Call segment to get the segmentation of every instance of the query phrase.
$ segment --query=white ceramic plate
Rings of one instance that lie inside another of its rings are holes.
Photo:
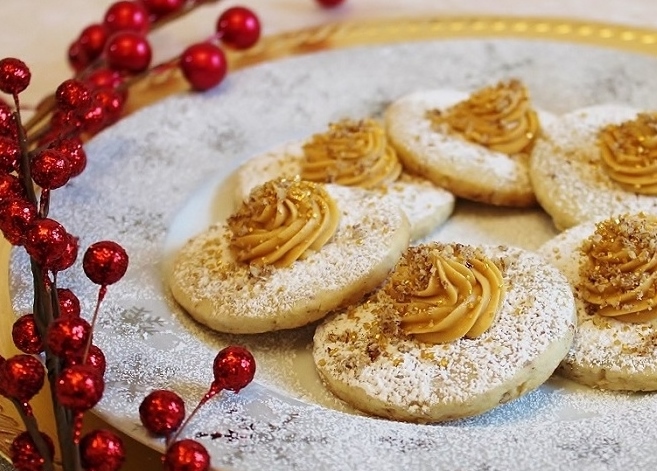
[[[88,144],[89,170],[52,197],[53,214],[73,233],[80,235],[83,248],[99,239],[115,239],[127,248],[131,262],[126,278],[108,290],[95,339],[108,358],[106,395],[95,411],[110,423],[151,447],[162,448],[161,440],[151,438],[140,425],[137,407],[151,389],[170,388],[183,396],[190,410],[207,390],[212,379],[211,365],[216,352],[226,344],[240,343],[251,349],[259,363],[256,381],[238,395],[226,394],[205,406],[182,435],[199,439],[210,451],[214,466],[225,470],[258,471],[284,470],[421,469],[499,470],[504,469],[649,469],[657,463],[657,396],[598,392],[556,379],[536,391],[477,418],[432,427],[400,423],[361,416],[325,392],[314,370],[309,351],[313,328],[255,336],[232,336],[213,333],[191,321],[173,302],[162,280],[172,253],[187,238],[228,213],[232,204],[227,177],[246,158],[270,147],[320,131],[337,118],[379,115],[390,100],[417,89],[440,87],[471,89],[505,78],[519,77],[527,84],[537,105],[556,114],[590,104],[612,101],[657,108],[657,58],[570,44],[515,40],[438,40],[425,42],[337,50],[268,63],[230,75],[220,87],[207,93],[175,96],[125,119]],[[532,250],[555,234],[548,217],[539,211],[506,210],[460,203],[454,218],[432,238],[519,245]],[[12,290],[15,307],[22,311],[29,309],[30,279],[22,255],[12,260]],[[85,314],[91,314],[97,290],[75,267],[60,278],[60,286],[70,286],[83,300]]]

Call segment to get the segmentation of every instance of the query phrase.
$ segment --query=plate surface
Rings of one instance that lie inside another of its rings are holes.
[[[101,418],[151,447],[162,448],[162,442],[149,437],[139,422],[138,405],[151,389],[168,388],[181,394],[190,411],[210,386],[212,361],[218,349],[235,342],[250,347],[258,362],[256,381],[238,395],[226,394],[204,406],[183,435],[199,439],[209,449],[215,467],[227,470],[454,469],[482,470],[517,469],[622,469],[648,469],[657,464],[657,396],[597,392],[557,379],[522,398],[479,417],[438,426],[420,426],[364,417],[327,394],[315,373],[310,354],[313,326],[294,331],[252,336],[232,336],[213,333],[193,322],[174,303],[162,280],[172,255],[184,240],[230,212],[232,205],[229,174],[245,159],[270,147],[323,130],[329,122],[345,117],[378,116],[392,99],[418,89],[446,87],[468,90],[511,77],[521,78],[529,87],[536,105],[557,114],[594,103],[619,102],[656,109],[657,58],[589,46],[533,40],[459,39],[358,47],[324,52],[267,63],[231,74],[221,87],[204,94],[176,95],[129,117],[88,143],[89,169],[52,198],[52,214],[81,239],[82,248],[99,239],[117,240],[129,251],[131,262],[127,276],[109,290],[94,338],[108,358],[105,397],[96,409]],[[538,210],[509,210],[459,203],[455,216],[430,238],[466,242],[505,243],[533,249],[556,234],[547,216]],[[31,279],[22,269],[27,261],[18,253],[12,260],[11,291],[17,312],[29,310]],[[62,274],[59,286],[72,288],[83,301],[83,312],[91,314],[97,290],[77,267]]]

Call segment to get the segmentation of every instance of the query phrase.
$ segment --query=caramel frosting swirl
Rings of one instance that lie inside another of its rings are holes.
[[[339,211],[334,200],[322,185],[304,181],[279,179],[265,183],[253,190],[248,199],[242,205],[228,220],[228,225],[232,233],[230,248],[238,261],[259,265],[271,265],[275,267],[288,267],[296,260],[304,258],[314,251],[318,251],[329,241],[336,231],[339,220]]]
[[[538,115],[531,105],[527,89],[520,81],[514,79],[481,89],[471,94],[468,99],[460,102],[444,111],[436,110],[429,111],[429,119],[437,126],[441,128],[446,124],[450,130],[460,135],[466,140],[483,146],[495,151],[510,155],[523,154],[529,154],[540,131]]]
[[[602,221],[596,225],[596,231],[580,246],[583,257],[579,267],[580,282],[578,286],[578,291],[582,299],[588,303],[587,309],[589,313],[609,317],[628,322],[644,322],[657,318],[657,309],[653,309],[657,304],[657,216],[637,215],[627,215]]]
[[[392,273],[384,290],[391,298],[401,317],[401,330],[421,341],[429,343],[446,343],[463,337],[476,338],[488,330],[497,315],[505,294],[505,287],[500,269],[477,248],[460,245],[443,245],[436,243],[409,248]]]
[[[356,186],[367,189],[385,186],[397,180],[402,170],[401,164],[393,147],[389,144],[383,127],[373,120],[367,119],[361,121],[343,120],[329,125],[329,130],[325,133],[314,135],[303,147],[305,159],[302,163],[301,179],[317,182],[335,183],[347,186]]]
[[[636,119],[617,124],[607,126],[599,132],[598,143],[602,162],[608,175],[627,190],[636,193],[651,195],[657,195],[657,114],[642,113],[638,115]]]

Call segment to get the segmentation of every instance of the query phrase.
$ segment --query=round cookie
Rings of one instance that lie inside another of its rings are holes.
[[[168,281],[174,298],[196,320],[217,331],[231,333],[257,333],[299,327],[320,319],[330,311],[357,301],[380,284],[409,243],[409,229],[407,219],[397,206],[366,191],[335,185],[324,185],[325,189],[335,201],[340,212],[340,217],[336,232],[326,245],[287,267],[278,268],[273,266],[260,267],[237,261],[229,247],[231,233],[226,222],[215,224],[186,243],[176,256]]]
[[[396,149],[404,166],[414,173],[421,175],[458,196],[463,198],[495,205],[524,207],[534,205],[536,201],[529,177],[527,158],[494,151],[450,133],[436,131],[427,115],[434,110],[445,110],[469,97],[468,93],[447,89],[438,89],[415,92],[397,99],[386,109],[385,116],[386,129],[390,140]],[[553,119],[553,115],[539,110],[538,114],[541,125]]]
[[[444,189],[436,186],[427,180],[403,172],[398,180],[381,189],[371,189],[373,193],[398,205],[404,212],[409,220],[411,231],[411,240],[415,240],[425,236],[448,219],[454,209],[455,199],[451,193]],[[248,160],[235,173],[235,193],[237,202],[241,203],[254,187],[259,185],[266,181],[282,177],[292,178],[300,174],[304,157],[303,148],[305,141],[298,141],[285,144]]]
[[[573,111],[546,125],[542,137],[538,140],[530,159],[530,176],[538,202],[553,219],[555,226],[562,230],[590,220],[600,220],[618,214],[642,212],[657,212],[657,196],[642,195],[627,191],[609,177],[602,164],[598,144],[598,132],[604,127],[610,124],[618,124],[635,118],[640,111],[627,106],[606,104],[594,106]]]
[[[572,347],[557,370],[560,375],[589,386],[604,389],[634,391],[657,391],[657,350],[654,345],[657,340],[657,321],[638,323],[631,323],[587,313],[587,307],[578,290],[574,288],[578,320],[578,327]],[[584,256],[580,250],[582,243],[592,235],[596,228],[596,223],[591,221],[571,228],[563,232],[542,246],[539,251],[566,276],[572,286],[577,287],[580,282],[579,266]]]
[[[316,367],[325,384],[335,395],[364,412],[389,419],[423,423],[437,422],[477,415],[531,391],[547,380],[567,352],[572,342],[575,326],[574,300],[569,285],[561,273],[537,255],[521,249],[499,246],[487,246],[480,248],[500,269],[507,291],[496,319],[488,330],[476,338],[463,338],[444,344],[424,343],[400,331],[398,311],[381,289],[366,302],[327,317],[315,331],[313,353]],[[445,250],[443,245],[437,243],[432,246]]]

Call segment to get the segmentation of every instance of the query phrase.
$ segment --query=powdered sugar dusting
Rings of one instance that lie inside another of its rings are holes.
[[[230,343],[241,343],[253,351],[258,363],[257,380],[238,395],[226,394],[204,407],[185,432],[185,437],[197,437],[210,451],[215,469],[249,471],[291,470],[416,469],[465,469],[477,471],[511,469],[571,469],[598,470],[653,469],[657,464],[657,400],[655,396],[600,392],[555,378],[536,391],[479,417],[439,426],[423,426],[369,418],[355,414],[325,390],[314,371],[310,349],[314,326],[271,334],[238,336],[216,334],[195,323],[174,303],[162,280],[173,253],[188,239],[224,216],[233,209],[234,192],[225,179],[248,157],[288,141],[325,129],[326,125],[345,116],[379,116],[389,102],[413,91],[434,88],[474,89],[509,77],[519,77],[528,87],[537,106],[557,114],[598,103],[621,101],[635,107],[657,107],[654,79],[657,74],[657,59],[573,44],[506,40],[441,40],[326,52],[267,64],[229,75],[221,87],[204,94],[179,95],[128,117],[87,144],[88,170],[52,196],[53,215],[81,239],[82,248],[99,239],[114,239],[126,248],[132,260],[125,279],[109,288],[94,339],[107,355],[106,393],[96,412],[137,439],[162,450],[163,442],[148,435],[138,422],[138,403],[152,388],[173,388],[191,408],[206,391],[212,379],[211,364],[218,349]],[[494,208],[458,202],[454,217],[429,238],[538,247],[555,234],[548,215],[537,211]],[[30,310],[30,281],[25,258],[17,253],[12,260],[12,294],[18,312]],[[84,314],[90,315],[98,288],[86,280],[80,267],[61,274],[59,284],[73,288],[83,301]]]

